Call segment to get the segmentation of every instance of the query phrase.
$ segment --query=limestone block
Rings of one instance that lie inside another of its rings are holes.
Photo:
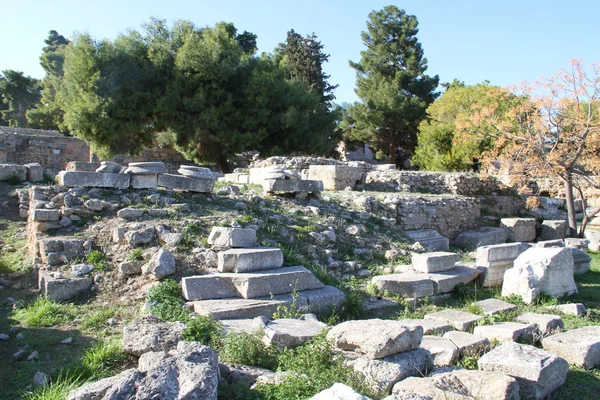
[[[565,237],[567,226],[567,221],[563,220],[544,220],[542,223],[540,237],[543,240],[547,240],[564,239]]]
[[[70,278],[56,278],[48,273],[41,273],[39,281],[40,289],[43,294],[50,299],[59,302],[66,301],[75,297],[80,294],[89,290],[92,285],[92,277]]]
[[[163,162],[132,162],[134,163],[129,163],[127,168],[125,171],[126,174],[141,175],[164,174],[168,173],[168,170]]]
[[[100,167],[98,167],[95,171],[95,172],[104,173],[120,173],[122,167],[121,164],[115,162],[109,161],[102,161]]]
[[[445,322],[452,326],[456,329],[462,331],[468,331],[472,329],[478,320],[482,319],[484,317],[473,314],[466,312],[455,310],[448,309],[424,315],[424,319],[431,319],[439,321]]]
[[[564,384],[570,366],[564,359],[532,346],[519,344],[512,342],[508,342],[497,347],[481,357],[478,362],[479,370],[500,373],[511,376],[516,379],[519,385],[521,398],[542,399]]]
[[[13,179],[17,179],[20,183],[21,182],[25,181],[27,176],[27,167],[22,165],[12,164],[0,164],[0,181],[9,181]]]
[[[427,274],[428,278],[433,282],[435,295],[443,294],[452,292],[457,285],[461,283],[467,284],[477,279],[480,273],[477,269],[464,266],[457,266],[447,271]]]
[[[158,184],[158,174],[131,174],[131,187],[135,189],[155,189]]]
[[[508,233],[508,240],[512,242],[531,242],[535,240],[536,236],[536,220],[533,218],[503,218],[500,223],[500,227],[505,228]]]
[[[455,267],[455,264],[460,261],[460,255],[455,253],[447,252],[432,252],[430,253],[413,253],[412,258],[412,264],[415,270],[426,273],[447,271]]]
[[[197,301],[193,302],[194,312],[200,315],[209,316],[216,320],[227,319],[235,319],[254,318],[260,316],[271,318],[278,308],[284,306],[289,305],[291,301],[272,299],[249,299],[229,298],[227,299],[216,299]]]
[[[284,193],[307,192],[319,192],[323,191],[323,184],[321,181],[309,180],[301,180],[279,179],[271,179],[267,180],[264,180],[263,186],[263,190],[268,193],[273,193],[280,192]]]
[[[128,208],[123,208],[117,212],[117,216],[124,219],[135,219],[139,218],[143,216],[144,212],[142,209]]]
[[[158,174],[157,186],[164,187],[176,190],[204,193],[212,193],[214,186],[214,180],[210,179],[199,179],[180,175],[168,174]]]
[[[479,247],[476,254],[476,263],[481,272],[480,279],[482,286],[487,287],[499,286],[503,284],[504,274],[506,270],[513,267],[515,259],[523,252],[529,248],[529,245],[524,243],[507,243],[502,244]]]
[[[548,306],[546,308],[554,312],[559,312],[564,314],[571,315],[582,316],[587,315],[587,309],[585,305],[581,303],[573,303],[569,304],[562,304],[558,305]]]
[[[571,250],[567,248],[531,248],[520,255],[514,262],[514,267],[505,272],[502,290],[502,296],[519,295],[525,303],[530,304],[542,293],[558,297],[568,294],[577,293],[577,288],[573,277],[574,271],[574,265]]]
[[[493,315],[501,313],[516,311],[518,307],[514,305],[495,298],[488,299],[476,302],[475,304],[480,307],[485,315]]]
[[[96,173],[97,172],[80,172],[60,171],[58,177],[59,185],[63,185],[69,187],[93,187],[106,188],[127,189],[130,185],[130,176],[126,174]]]
[[[346,295],[341,291],[335,287],[331,286],[324,286],[324,288],[301,291],[296,299],[299,304],[307,304],[300,307],[305,313],[326,314],[339,310],[346,304]],[[285,296],[288,301],[293,301],[292,294],[280,296],[275,296],[276,299]]]
[[[403,325],[412,327],[417,326],[422,326],[424,335],[440,335],[452,330],[451,326],[444,322],[434,320],[424,319],[402,319],[397,321],[403,324]]]
[[[302,345],[326,329],[327,325],[316,320],[282,319],[278,319],[266,323],[263,329],[264,336],[263,340],[266,344],[271,345],[280,350],[287,348],[294,348]]]
[[[33,221],[51,222],[58,221],[60,217],[60,211],[58,210],[38,209],[34,209],[29,212]]]
[[[498,322],[489,325],[477,326],[474,329],[474,334],[493,340],[497,340],[501,342],[506,342],[510,341],[517,342],[522,342],[533,343],[533,334],[536,327],[532,324],[526,324],[514,322]]]
[[[477,357],[487,352],[491,347],[489,339],[476,335],[465,332],[455,331],[449,331],[442,336],[445,338],[451,340],[453,344],[457,347],[460,355],[464,357],[468,356],[473,357]]]
[[[342,165],[310,165],[308,172],[308,179],[313,180],[322,181],[323,183],[324,190],[343,190],[347,187],[354,188],[355,185],[363,180],[363,169],[358,167],[354,167]]]
[[[576,248],[569,248],[572,254],[574,263],[574,274],[582,274],[587,273],[590,269],[591,258],[588,254],[581,250]]]
[[[419,230],[405,231],[405,235],[414,242],[420,244],[422,247],[431,251],[449,251],[449,239],[443,236],[434,229],[423,229]]]
[[[533,247],[545,248],[554,247],[565,247],[565,243],[564,240],[560,239],[555,239],[551,240],[545,240],[539,241],[534,244],[533,243]]]
[[[71,161],[66,164],[65,170],[69,172],[95,172],[95,170],[101,166],[101,163],[97,162],[72,161]]]
[[[247,248],[243,249],[232,249],[218,253],[218,266],[217,268],[219,272],[230,272],[243,273],[278,268],[283,265],[283,254],[280,248]]]
[[[342,350],[354,351],[361,354],[370,359],[379,359],[388,356],[416,349],[420,345],[423,335],[423,330],[420,326],[412,327],[408,327],[396,321],[390,320],[371,319],[369,320],[356,320],[343,322],[333,327],[327,334],[327,339],[332,343],[335,348]]]
[[[228,277],[236,288],[240,296],[247,299],[280,294],[289,293],[295,290],[298,291],[323,288],[324,286],[309,270],[301,266],[294,267],[286,267],[240,274],[235,273],[223,274],[220,276]]]
[[[535,327],[538,334],[543,336],[547,336],[564,330],[564,324],[561,317],[557,315],[547,314],[524,313],[516,318],[516,321],[528,324],[533,324]]]
[[[450,339],[437,336],[424,335],[420,347],[430,352],[433,358],[434,366],[437,367],[442,367],[455,365],[458,359],[459,352],[457,347]]]
[[[39,163],[29,163],[23,165],[27,168],[26,179],[29,182],[40,182],[44,180],[44,173],[43,166]]]
[[[555,354],[567,360],[569,364],[573,364],[587,369],[591,369],[600,366],[600,326],[588,326],[581,328],[572,330],[547,337],[542,340],[544,349],[553,354]]]
[[[123,331],[122,346],[124,352],[137,356],[150,352],[165,352],[176,349],[179,342],[183,340],[183,332],[186,325],[182,322],[165,322],[154,316],[148,315],[135,320],[130,324],[125,327]]]
[[[488,227],[483,227],[478,229],[462,232],[458,235],[454,241],[454,245],[465,250],[473,251],[482,246],[493,245],[505,243],[508,237],[508,233],[504,228]]]
[[[238,293],[230,278],[228,277],[222,277],[218,274],[208,274],[206,275],[184,277],[181,282],[182,284],[182,294],[185,299],[190,301],[238,297]]]
[[[221,247],[234,247],[239,248],[254,247],[257,245],[256,230],[252,229],[242,228],[213,227],[208,238],[208,244]]]
[[[384,292],[387,291],[391,294],[398,295],[407,298],[421,298],[434,295],[434,288],[433,281],[430,280],[427,275],[414,273],[399,273],[401,274],[383,275],[379,275],[372,278],[372,281],[380,291]]]
[[[572,238],[565,238],[564,241],[566,247],[575,248],[576,248],[583,251],[588,250],[588,247],[590,243],[590,239]]]
[[[162,248],[156,253],[152,257],[147,263],[142,266],[142,273],[148,275],[152,278],[156,280],[160,280],[169,275],[175,273],[176,269],[176,262],[174,256],[166,249]]]

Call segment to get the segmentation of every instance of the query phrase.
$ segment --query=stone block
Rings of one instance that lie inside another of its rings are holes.
[[[252,229],[241,228],[213,227],[208,238],[208,244],[215,246],[224,247],[244,248],[251,247],[255,247],[257,244],[256,230]]]
[[[494,245],[479,247],[476,254],[476,264],[481,271],[480,280],[482,286],[487,287],[499,286],[502,285],[505,271],[513,267],[515,259],[522,253],[530,247],[525,243],[506,243],[504,244]]]
[[[71,161],[66,164],[65,170],[69,172],[95,172],[97,168],[101,166],[101,162],[93,162],[75,161]]]
[[[528,324],[513,322],[499,322],[488,325],[476,326],[474,329],[474,334],[493,340],[497,340],[501,342],[506,342],[510,341],[517,342],[523,342],[532,343],[535,326],[532,324]]]
[[[210,179],[199,179],[180,175],[168,174],[159,174],[157,182],[157,186],[178,190],[191,192],[208,193],[212,193],[214,186],[214,180]]]
[[[587,309],[585,305],[581,303],[573,303],[569,304],[562,304],[558,305],[548,306],[545,308],[555,312],[559,312],[564,314],[571,315],[582,316],[587,315]]]
[[[247,248],[243,249],[232,249],[218,253],[218,266],[217,268],[219,272],[228,272],[243,273],[278,268],[283,265],[283,254],[280,248]]]
[[[455,267],[455,264],[460,261],[460,255],[455,253],[447,252],[433,252],[429,253],[413,253],[412,258],[412,264],[415,270],[420,272],[429,273],[447,271]]]
[[[130,176],[126,174],[96,173],[97,172],[80,172],[60,171],[58,177],[59,185],[63,185],[69,187],[91,187],[106,188],[127,189],[130,185]]]
[[[539,241],[534,244],[533,243],[533,247],[543,248],[556,247],[565,247],[565,242],[561,239],[555,239],[553,240],[547,240]]]
[[[587,326],[582,328],[572,330],[547,337],[542,340],[543,348],[549,352],[565,359],[569,364],[573,364],[586,369],[591,369],[600,366],[600,326]]]
[[[101,161],[100,166],[95,171],[95,172],[108,173],[120,173],[122,168],[121,164],[115,162],[109,161]]]
[[[308,400],[370,400],[370,399],[356,392],[350,387],[346,385],[339,383],[334,383],[331,388],[326,389],[318,393],[314,396]]]
[[[434,283],[434,294],[437,295],[452,292],[459,283],[467,284],[477,279],[480,273],[477,269],[464,266],[457,266],[447,271],[427,274],[428,278]]]
[[[437,367],[443,367],[455,365],[458,359],[459,352],[457,347],[450,339],[437,336],[424,335],[420,347],[430,352],[433,358],[434,366]]]
[[[521,398],[544,399],[555,390],[564,384],[569,368],[567,361],[544,350],[528,345],[523,345],[512,342],[508,342],[497,347],[481,357],[478,362],[479,369],[481,370],[499,373],[511,376],[517,380],[520,389],[519,393]]]
[[[132,188],[137,189],[155,189],[158,184],[158,174],[126,174],[131,176],[131,180],[130,184]]]
[[[528,324],[533,324],[535,327],[538,335],[545,336],[551,335],[564,330],[564,324],[562,319],[559,315],[545,314],[525,313],[516,317],[516,321]]]
[[[434,320],[422,319],[402,319],[397,321],[403,324],[403,325],[412,327],[417,326],[421,326],[423,329],[423,335],[441,335],[453,329],[449,324],[443,322]]]
[[[235,273],[231,274],[222,274],[223,277],[227,276],[236,288],[240,296],[247,299],[280,294],[289,293],[293,291],[300,291],[323,288],[325,286],[309,270],[301,266],[295,267],[286,267],[249,273],[239,274]]]
[[[574,267],[574,274],[582,274],[587,273],[590,269],[591,257],[586,253],[580,249],[574,248],[569,247],[573,257]]]
[[[341,310],[346,303],[346,295],[341,291],[335,287],[331,286],[324,286],[323,288],[317,289],[306,290],[299,292],[296,300],[302,310],[307,313],[322,314],[327,314],[332,312]],[[287,295],[283,295],[275,296],[276,299],[281,298],[285,296],[289,301],[293,301],[293,296],[289,294]]]
[[[308,171],[308,179],[311,180],[322,181],[323,183],[324,190],[343,190],[348,187],[354,188],[355,184],[360,184],[363,179],[363,169],[358,167],[354,167],[342,165],[310,165]]]
[[[414,242],[420,244],[422,247],[431,251],[449,251],[449,239],[443,236],[433,229],[424,229],[420,230],[405,231],[405,235]]]
[[[502,290],[502,296],[517,295],[521,297],[525,303],[530,304],[542,293],[557,297],[577,293],[577,288],[573,277],[574,271],[574,264],[571,249],[565,248],[531,248],[520,255],[514,262],[514,267],[505,272]]]
[[[209,274],[207,275],[184,277],[181,282],[182,286],[182,294],[185,299],[190,301],[216,299],[238,297],[238,292],[229,277],[222,277],[218,274]]]
[[[27,168],[26,179],[29,182],[40,182],[44,180],[44,173],[43,166],[39,163],[28,163],[23,166]]]
[[[505,243],[508,237],[508,233],[505,229],[493,227],[483,227],[478,229],[462,232],[458,235],[454,241],[454,245],[465,250],[472,251],[476,250],[478,247]]]
[[[454,345],[458,348],[459,354],[463,357],[478,357],[487,352],[491,347],[489,339],[484,337],[465,332],[455,331],[449,331],[442,336],[445,338],[451,340]]]
[[[565,239],[566,231],[568,226],[567,221],[563,220],[545,220],[542,222],[541,229],[540,237],[542,240],[546,240]]]
[[[92,277],[72,278],[54,278],[50,273],[41,273],[39,281],[39,286],[42,293],[50,299],[59,302],[66,301],[75,297],[80,294],[89,290],[92,285]]]
[[[341,350],[352,351],[362,354],[367,358],[372,359],[379,359],[388,356],[416,349],[419,347],[423,336],[423,330],[420,326],[408,327],[396,321],[391,320],[371,319],[369,320],[355,320],[343,322],[331,328],[327,334],[327,338],[332,344],[336,348]]]
[[[271,318],[278,308],[289,305],[290,301],[271,299],[248,299],[231,298],[227,299],[218,299],[197,301],[193,302],[194,312],[200,315],[209,316],[216,320],[227,319],[236,319],[253,318],[261,316]]]
[[[434,295],[434,284],[425,274],[411,273],[399,273],[401,274],[383,275],[379,275],[372,278],[372,281],[381,292],[387,291],[391,294],[398,295],[407,298],[420,298]]]
[[[265,323],[263,330],[263,340],[267,345],[272,345],[279,350],[287,348],[294,348],[302,345],[320,333],[327,329],[327,325],[317,320],[283,319],[279,319]]]
[[[9,181],[15,179],[21,182],[25,181],[27,176],[27,169],[24,165],[10,164],[0,164],[0,181]]]
[[[425,315],[424,319],[431,319],[439,321],[445,322],[452,326],[456,329],[462,331],[468,331],[472,329],[479,320],[484,317],[480,316],[466,312],[455,310],[449,310],[444,310]]]
[[[500,227],[505,228],[508,233],[508,240],[512,242],[533,242],[536,237],[536,220],[533,218],[502,218],[500,223]]]
[[[492,315],[509,312],[515,311],[517,310],[517,306],[495,298],[488,299],[476,302],[475,304],[480,307],[485,315]]]
[[[583,251],[588,250],[588,247],[590,243],[590,240],[586,239],[576,238],[565,238],[564,241],[566,247],[575,248],[576,248]]]
[[[284,193],[309,192],[319,192],[323,191],[323,184],[321,181],[307,180],[276,179],[275,179],[264,180],[263,186],[263,190],[268,193],[275,193],[279,192]]]
[[[142,209],[128,208],[123,208],[117,212],[117,216],[124,219],[135,219],[139,218],[143,216],[144,212]]]
[[[60,217],[60,210],[38,209],[32,209],[29,213],[33,221],[50,222],[58,221]]]

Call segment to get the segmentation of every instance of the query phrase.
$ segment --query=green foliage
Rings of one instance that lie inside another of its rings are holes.
[[[106,323],[109,318],[113,318],[117,313],[117,310],[114,308],[104,308],[92,313],[85,315],[82,324],[83,329],[97,330],[103,327]]]
[[[85,258],[85,262],[94,266],[95,270],[104,271],[108,269],[109,267],[105,254],[98,250],[94,250],[87,254]]]
[[[395,6],[386,6],[383,10],[370,12],[367,24],[367,31],[362,33],[362,40],[366,48],[361,54],[360,63],[350,62],[351,67],[355,69],[357,74],[357,86],[356,91],[361,101],[347,107],[342,125],[347,139],[365,142],[376,149],[379,157],[387,155],[393,164],[397,161],[397,147],[401,146],[410,151],[415,148],[417,128],[420,122],[424,119],[427,106],[433,102],[438,95],[435,91],[439,80],[437,76],[433,77],[426,75],[427,61],[424,57],[422,48],[416,37],[418,22],[415,16],[409,15]]]
[[[75,373],[71,371],[64,371],[59,374],[57,378],[53,380],[52,384],[36,388],[32,393],[24,394],[22,399],[29,400],[65,400],[70,392],[87,382],[87,380],[82,373]]]
[[[4,70],[0,76],[0,124],[6,124],[12,127],[31,127],[26,118],[26,111],[34,107],[39,102],[41,95],[41,87],[38,79],[27,76],[25,76],[23,72],[11,70]]]
[[[261,393],[249,388],[247,383],[238,381],[231,384],[225,384],[219,385],[218,390],[218,400],[266,400],[265,396]]]
[[[192,319],[188,319],[186,323],[186,327],[183,333],[184,339],[188,341],[195,341],[219,349],[222,345],[223,331],[220,323],[214,320],[209,316],[198,316]]]
[[[11,175],[6,182],[10,185],[20,185],[22,182],[18,175],[16,174]]]
[[[23,308],[13,311],[13,317],[26,327],[51,327],[73,320],[77,314],[77,310],[75,306],[71,304],[61,304],[42,296],[37,298],[34,302],[27,305]]]
[[[165,321],[177,321],[186,320],[188,312],[183,308],[183,301],[180,294],[181,290],[178,283],[175,281],[170,279],[166,279],[150,288],[147,295],[147,303],[150,310],[151,314]]]
[[[131,357],[122,351],[120,342],[117,340],[111,340],[106,342],[95,343],[87,350],[82,358],[82,366],[88,375],[96,379],[107,377],[113,375],[121,369],[122,367]]]
[[[275,313],[273,314],[272,319],[296,319],[302,316],[303,313],[298,303],[299,294],[295,287],[291,294],[292,298],[292,302],[278,305]]]
[[[128,260],[132,262],[137,261],[143,261],[143,251],[141,248],[137,248],[133,250],[132,251],[128,256]]]
[[[222,360],[226,362],[255,366],[272,370],[276,369],[278,364],[277,353],[274,347],[265,345],[262,341],[262,332],[252,334],[245,332],[235,332],[227,335],[223,342],[223,347],[219,355]]]

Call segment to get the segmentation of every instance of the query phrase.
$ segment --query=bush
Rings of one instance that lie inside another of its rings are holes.
[[[96,270],[101,271],[107,270],[109,266],[107,262],[106,257],[100,250],[94,250],[87,254],[85,260],[87,264],[91,264]]]
[[[68,321],[74,319],[77,312],[76,306],[69,304],[64,304],[58,303],[45,297],[38,297],[34,302],[21,309],[14,311],[13,317],[27,327],[51,327]]]
[[[165,321],[181,321],[186,319],[188,314],[186,310],[183,307],[183,301],[180,294],[181,290],[178,283],[175,281],[170,279],[166,279],[150,288],[147,295],[147,303],[150,310],[151,314]]]
[[[226,362],[255,366],[272,370],[276,370],[278,363],[276,350],[271,346],[266,345],[261,341],[262,333],[249,334],[243,331],[238,333],[231,333],[226,336],[223,342],[223,348],[220,354],[220,358]]]
[[[186,327],[183,332],[183,336],[186,341],[193,341],[208,345],[216,349],[221,348],[222,344],[223,332],[221,324],[208,316],[198,316],[195,318],[187,320]]]

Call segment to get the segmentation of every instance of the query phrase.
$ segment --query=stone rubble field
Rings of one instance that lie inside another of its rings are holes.
[[[172,174],[160,163],[73,165],[59,174],[59,185],[10,185],[1,183],[0,236],[0,349],[3,361],[0,378],[8,392],[4,398],[131,399],[438,399],[593,399],[600,393],[600,256],[596,253],[600,240],[592,228],[586,239],[565,238],[566,222],[560,219],[541,220],[525,213],[500,215],[469,206],[487,195],[476,182],[458,175],[397,175],[393,169],[334,164],[304,165],[296,159],[294,167],[264,164],[217,179],[208,169],[184,166]],[[436,194],[419,193],[428,181]],[[25,166],[18,170],[24,181],[29,173]]]

